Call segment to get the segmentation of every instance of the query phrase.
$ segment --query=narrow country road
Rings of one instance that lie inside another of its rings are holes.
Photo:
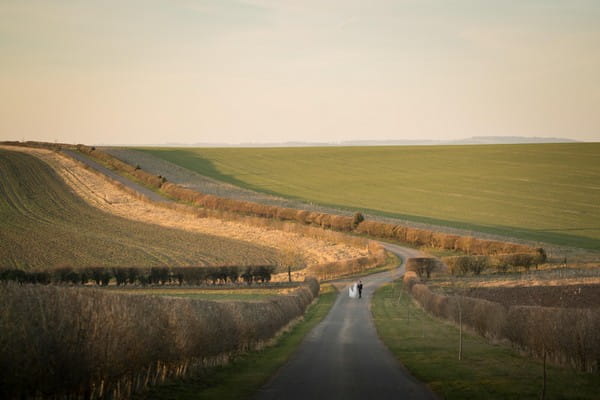
[[[361,278],[364,286],[362,299],[349,299],[347,288],[341,292],[327,317],[309,333],[294,356],[260,391],[255,398],[259,400],[276,399],[361,399],[437,399],[432,392],[408,373],[385,346],[377,335],[370,311],[370,303],[373,293],[376,288],[401,276],[404,272],[404,266],[393,271],[384,272]],[[384,243],[385,248],[405,259],[419,255],[418,251]]]
[[[371,298],[375,289],[402,276],[404,272],[404,264],[399,268],[361,278],[364,286],[362,299],[351,299],[348,295],[348,286],[355,281],[348,281],[326,318],[309,333],[295,354],[259,392],[255,398],[259,400],[276,399],[325,399],[362,400],[374,398],[379,399],[438,399],[431,391],[409,374],[381,341],[376,332],[370,309]],[[156,193],[113,172],[88,157],[73,151],[64,150],[66,154],[86,164],[92,168],[156,201],[170,201]],[[419,251],[391,244],[382,243],[387,250],[396,254],[404,260],[421,255]]]

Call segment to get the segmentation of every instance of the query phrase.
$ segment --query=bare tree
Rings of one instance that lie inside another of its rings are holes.
[[[284,248],[280,250],[280,255],[278,260],[278,264],[280,267],[287,268],[289,282],[292,282],[292,270],[297,270],[302,269],[306,267],[306,261],[304,256],[295,248],[290,246]]]
[[[454,292],[454,298],[456,302],[458,314],[459,333],[458,354],[458,360],[461,361],[462,360],[463,346],[463,331],[462,320],[463,304],[463,300],[465,285],[464,281],[459,278],[460,277],[453,276],[451,280],[452,287]]]

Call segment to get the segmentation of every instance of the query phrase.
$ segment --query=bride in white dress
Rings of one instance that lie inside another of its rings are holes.
[[[349,297],[352,298],[358,298],[358,291],[357,284],[355,283],[351,285],[349,289]]]

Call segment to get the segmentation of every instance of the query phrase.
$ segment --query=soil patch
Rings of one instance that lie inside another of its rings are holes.
[[[467,289],[466,294],[469,297],[474,297],[500,303],[506,306],[514,306],[518,305],[551,307],[570,308],[591,308],[600,307],[600,284],[576,284],[574,285],[549,286],[507,287],[473,288]]]

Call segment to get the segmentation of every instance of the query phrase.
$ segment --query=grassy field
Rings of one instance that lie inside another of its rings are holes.
[[[114,289],[119,293],[123,293],[139,295],[151,295],[177,297],[182,297],[196,299],[216,301],[258,301],[268,299],[269,297],[281,294],[286,291],[279,288],[253,288],[239,287],[241,288],[225,289],[182,288],[161,288],[129,289]]]
[[[141,399],[151,398],[164,400],[173,399],[183,400],[188,399],[238,399],[249,398],[259,390],[267,381],[289,358],[300,344],[305,335],[326,316],[333,304],[338,294],[331,285],[323,285],[317,303],[311,306],[304,315],[303,320],[290,331],[279,337],[274,345],[258,352],[249,353],[238,358],[229,365],[208,370],[201,374],[192,378],[155,387],[137,397]]]
[[[202,174],[243,187],[292,198],[345,208],[355,209],[422,222],[468,229],[551,243],[596,249],[600,247],[600,143],[461,146],[279,148],[204,148],[200,149],[146,148],[147,152]]]
[[[240,241],[136,222],[110,215],[90,206],[72,192],[47,164],[32,156],[23,153],[0,150],[0,267],[46,270],[55,267],[191,265],[224,264],[242,265],[267,263],[271,264],[276,258],[275,252],[270,249]]]
[[[406,293],[401,296],[401,282],[384,286],[375,293],[372,309],[377,330],[382,340],[415,377],[427,384],[445,399],[539,399],[543,384],[543,363],[520,355],[507,346],[490,344],[481,337],[463,333],[463,361],[458,360],[459,329],[450,323],[437,320],[416,307]],[[573,370],[547,365],[546,399],[597,399],[600,387],[597,375],[577,372]]]

